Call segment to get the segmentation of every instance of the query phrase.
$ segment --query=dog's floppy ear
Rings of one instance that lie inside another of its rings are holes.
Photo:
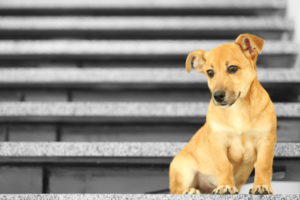
[[[257,55],[261,53],[264,44],[264,40],[256,36],[249,34],[242,34],[236,39],[235,43],[239,45],[247,58],[252,58],[253,60],[256,59]]]
[[[208,52],[201,50],[197,50],[189,54],[186,60],[186,68],[187,72],[190,72],[191,70],[191,64],[193,61],[193,65],[199,73],[204,73],[204,69],[206,61],[206,53]]]

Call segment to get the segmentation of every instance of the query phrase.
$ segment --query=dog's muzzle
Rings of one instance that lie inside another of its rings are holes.
[[[241,92],[239,92],[239,94],[237,98],[232,101],[232,97],[230,95],[227,99],[227,101],[225,101],[226,94],[225,91],[221,90],[218,90],[220,91],[216,91],[213,95],[214,99],[214,101],[213,101],[216,106],[227,107],[229,107],[235,103],[236,101],[240,96]]]

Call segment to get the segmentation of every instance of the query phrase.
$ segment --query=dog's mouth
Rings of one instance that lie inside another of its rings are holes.
[[[234,102],[229,105],[229,106],[233,105],[240,96],[241,92],[240,91],[238,96],[234,101]]]

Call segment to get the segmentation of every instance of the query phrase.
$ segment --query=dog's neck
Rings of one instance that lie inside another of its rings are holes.
[[[262,86],[257,79],[257,77],[253,80],[249,89],[246,96],[244,98],[240,99],[243,103],[250,104],[250,107],[253,108],[259,106],[260,106],[265,103],[267,103],[268,98],[264,98],[269,95],[267,93],[265,90]]]
[[[243,112],[248,111],[249,115],[250,113],[251,118],[256,118],[266,106],[267,105],[269,101],[268,94],[265,90],[261,85],[257,79],[257,77],[255,77],[250,86],[246,96],[243,98],[238,99],[237,103],[238,103],[236,108],[239,109],[240,109],[242,105],[242,108],[247,108],[244,110],[242,109],[241,111]]]

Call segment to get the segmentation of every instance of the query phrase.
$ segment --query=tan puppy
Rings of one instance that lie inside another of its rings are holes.
[[[205,125],[193,136],[191,140],[180,152],[173,160],[170,166],[170,189],[172,194],[237,194],[245,183],[255,166],[255,177],[254,184],[249,193],[254,194],[274,194],[271,185],[274,148],[276,141],[276,131],[277,125],[276,116],[273,104],[270,99],[268,94],[257,80],[256,71],[256,65],[257,55],[261,53],[265,41],[253,35],[247,34],[243,34],[238,37],[234,43],[224,44],[208,52],[202,50],[198,50],[188,55],[186,62],[186,71],[191,72],[191,61],[198,72],[206,74],[208,81],[208,85],[212,95],[207,114]]]

